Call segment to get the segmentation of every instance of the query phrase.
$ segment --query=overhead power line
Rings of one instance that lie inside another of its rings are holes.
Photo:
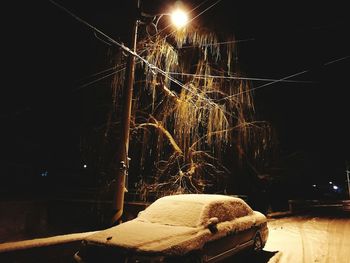
[[[172,77],[164,71],[156,66],[152,64],[144,58],[123,44],[115,40],[100,30],[90,24],[73,13],[69,10],[52,0],[49,0],[50,2],[62,10],[70,15],[78,21],[85,25],[96,32],[100,34],[107,39],[113,44],[121,48],[121,49],[134,56],[146,64],[150,70],[156,73],[156,72],[162,75],[171,81],[178,85],[192,94],[202,99],[212,106],[217,107],[217,105],[208,98],[204,97],[200,94],[195,92],[191,89],[189,88],[178,80]],[[232,114],[228,113],[226,113],[230,115]],[[222,1],[220,0],[217,2]]]
[[[291,78],[302,75],[309,72],[313,70],[313,67],[312,69],[304,70],[294,74],[286,76],[286,77],[279,79],[273,81],[253,88],[248,91],[243,91],[239,93],[235,94],[232,95],[224,98],[225,99],[233,97],[238,96],[247,92],[248,92],[260,89],[267,86],[280,82],[285,81]],[[349,55],[336,59],[323,63],[321,66],[327,66],[337,62],[342,61],[346,59],[350,58],[350,55]]]
[[[284,79],[280,79],[260,78],[248,77],[232,76],[212,75],[203,75],[186,73],[176,72],[167,72],[168,74],[173,75],[191,76],[195,78],[202,79],[206,78],[223,79],[243,80],[256,81],[269,81],[269,82],[273,81],[280,82],[299,83],[315,83],[312,81],[303,81]]]
[[[123,44],[118,42],[100,30],[95,27],[91,25],[87,22],[74,14],[70,11],[64,7],[52,0],[48,0],[53,4],[67,13],[83,24],[100,34],[110,41],[112,43],[119,47],[128,53],[134,56],[147,65],[151,70],[151,71],[156,72],[162,75],[191,93],[196,96],[201,98],[208,102],[212,106],[217,106],[210,99],[206,98],[199,94],[193,91],[185,85],[178,80],[170,76],[170,74],[179,74],[172,72],[166,72],[156,66],[152,64],[135,52],[131,50]],[[297,81],[288,80],[294,77],[299,76],[313,70],[311,69],[308,70],[304,70],[294,74],[285,77],[280,79],[271,79],[271,82],[261,85],[251,89],[234,94],[223,99],[234,97],[249,92],[280,82],[301,82]],[[349,55],[325,63],[321,66],[326,66],[349,58],[350,56]],[[196,18],[215,5],[222,0],[218,0],[208,8],[192,19],[192,20]],[[244,79],[251,80],[256,80],[269,81],[269,79],[249,78]],[[102,77],[99,80],[109,76],[114,73],[110,73],[108,76]],[[235,77],[224,77],[227,78],[237,78]],[[187,74],[185,73],[179,73],[182,74]],[[223,77],[221,76],[215,76],[218,77]],[[238,77],[242,79],[242,77]]]

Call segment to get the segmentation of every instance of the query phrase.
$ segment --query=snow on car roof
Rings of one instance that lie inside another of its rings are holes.
[[[242,201],[242,199],[231,196],[216,194],[181,194],[177,195],[173,195],[165,196],[159,199],[166,200],[175,200],[185,202],[198,202],[203,204],[207,204],[212,202],[215,201],[223,201],[228,200],[240,202]]]
[[[212,194],[183,194],[177,195],[166,196],[158,199],[139,215],[138,219],[154,223],[159,223],[169,225],[195,227],[207,220],[212,216],[216,216],[220,218],[228,217],[232,219],[237,215],[241,216],[242,214],[246,215],[252,212],[252,210],[245,203],[242,199],[229,196]],[[215,209],[208,207],[213,204],[217,204]],[[219,209],[226,206],[229,209]],[[234,209],[232,203],[235,204]]]

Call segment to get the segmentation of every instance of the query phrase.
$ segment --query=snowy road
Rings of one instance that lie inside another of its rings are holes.
[[[245,262],[254,263],[345,263],[350,263],[350,216],[334,217],[299,216],[291,217],[277,219],[271,219],[268,224],[270,234],[267,243],[261,256],[255,260],[248,255],[238,255],[224,262],[230,262],[241,263]]]
[[[298,263],[309,263],[313,262],[330,263],[350,263],[350,217],[301,217],[292,217],[269,221],[270,236],[265,247],[265,251],[279,251],[276,255],[270,259],[269,263],[274,262],[285,263],[289,262]]]

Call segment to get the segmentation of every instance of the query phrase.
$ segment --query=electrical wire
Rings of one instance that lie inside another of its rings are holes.
[[[178,85],[192,94],[202,99],[207,102],[210,106],[219,107],[214,102],[198,93],[195,92],[182,83],[178,80],[172,77],[164,71],[156,66],[152,64],[135,52],[123,44],[115,40],[100,30],[93,26],[70,11],[64,7],[52,0],[48,0],[56,6],[70,15],[74,18],[88,27],[92,29],[108,39],[111,43],[115,44],[123,50],[134,56],[146,64],[149,69],[153,72],[157,72],[165,77],[174,83]],[[228,114],[233,116],[232,114],[228,113]]]
[[[101,77],[94,81],[89,82],[80,86],[76,89],[74,90],[79,90],[82,88],[86,87],[99,81],[109,77],[120,72],[119,69],[117,72],[111,73],[108,74],[103,77]],[[233,43],[244,42],[253,40],[255,39],[247,39],[243,40],[229,41],[217,43],[218,45],[223,44],[228,44]],[[221,1],[222,0],[218,0],[199,14],[189,21],[192,21],[197,18],[212,7],[216,5],[217,3]],[[188,12],[191,13],[195,10],[197,9],[205,3],[209,1],[210,0],[205,0],[195,7]],[[97,36],[95,31],[94,30],[95,37],[110,46],[110,44]],[[162,32],[169,27],[171,26],[169,25],[168,25],[156,34],[155,36],[160,35],[161,31]],[[73,14],[63,7],[61,8],[63,9],[74,17],[75,15]],[[150,50],[146,48],[139,53],[139,55],[143,54],[145,51]],[[177,30],[175,30],[168,35],[162,38],[163,39],[167,38],[170,34],[172,34]],[[111,68],[101,72],[102,73],[103,73],[115,67]],[[189,48],[193,46],[187,46],[185,47],[181,47],[184,48]],[[100,73],[95,73],[97,74],[92,75],[92,77],[97,75]],[[138,60],[137,64],[141,62],[139,61]],[[56,5],[59,7],[58,3]],[[54,2],[50,0],[52,3]],[[210,44],[206,45],[209,46]],[[125,69],[126,68],[122,69],[125,70]]]
[[[113,73],[110,73],[100,78],[95,81],[92,81],[88,83],[84,84],[80,86],[75,90],[79,90],[82,88],[86,87],[99,81],[109,77],[121,71],[118,70]],[[236,40],[233,41],[219,42],[214,45],[221,45],[235,43],[245,42],[255,40],[254,38],[248,38],[250,39]],[[114,69],[117,68],[114,66],[99,72],[93,74],[88,77],[89,78],[96,76]],[[255,78],[251,78],[235,77],[235,79],[250,80],[255,80]],[[195,47],[196,46],[184,46],[179,49],[183,49]],[[144,49],[139,53],[140,55],[150,49]],[[207,44],[204,46],[210,46],[215,44]],[[293,81],[290,80],[286,82],[296,82],[298,81]],[[168,72],[171,74],[175,74],[176,73],[172,73]],[[141,62],[139,61],[138,61],[137,64]],[[125,70],[125,67],[124,68],[121,70]],[[124,63],[123,66],[125,66],[126,65]],[[108,45],[110,46],[109,42]],[[104,41],[103,41],[103,42],[107,43]],[[222,76],[217,76],[220,77]]]
[[[194,17],[190,20],[189,19],[189,23],[193,21],[195,19],[202,15],[202,14],[206,12],[216,5],[223,0],[217,0],[217,1],[203,11],[198,14],[198,15]]]
[[[74,90],[76,91],[95,83],[99,81],[109,77],[120,72],[119,70],[113,73],[110,73],[93,81],[91,81],[85,84],[81,85],[76,89]],[[96,76],[109,71],[115,69],[115,66],[112,67],[107,69],[96,73],[88,77],[88,78]],[[188,12],[190,13],[199,8],[200,6],[209,1],[210,0],[205,0],[195,7]],[[95,31],[94,32],[95,37],[101,41],[109,46],[111,46],[111,44],[102,39],[98,37]],[[139,55],[143,54],[145,52],[150,49],[145,48],[145,49],[140,52]],[[169,27],[171,25],[169,25],[161,31],[154,36],[161,34],[159,33],[163,31],[163,30]],[[136,64],[139,64],[140,62],[141,61],[137,61]],[[124,70],[125,70],[125,68],[121,69]],[[64,10],[67,11],[69,10]],[[69,13],[72,15],[70,12]]]
[[[311,71],[313,69],[307,69],[309,70],[304,70],[299,72],[274,81],[258,86],[247,91],[243,91],[239,93],[223,98],[222,100],[227,99],[238,96],[247,92],[249,92],[260,89],[267,86],[280,82],[284,81],[293,77],[302,75]],[[322,64],[322,66],[327,66],[340,61],[350,58],[350,55],[348,55],[337,59],[335,59],[328,62]]]
[[[100,81],[104,79],[114,75],[120,72],[125,70],[126,69],[125,67],[119,70],[115,71],[113,71],[113,72],[103,76],[99,78],[84,84],[79,86],[78,88],[74,89],[74,91],[77,91],[88,86]]]
[[[203,79],[209,77],[209,78],[218,79],[229,79],[240,80],[259,81],[266,81],[270,82],[273,81],[280,82],[299,83],[315,83],[312,81],[304,81],[292,80],[284,79],[286,80],[280,79],[260,78],[245,77],[231,76],[211,75],[203,75],[187,73],[173,72],[167,72],[168,74],[173,75],[191,76],[198,79]]]
[[[327,66],[334,63],[344,60],[350,58],[349,54],[348,56],[345,56],[341,58],[330,61],[323,64],[325,66]]]
[[[156,66],[152,64],[135,52],[131,50],[123,44],[118,42],[84,20],[77,16],[67,9],[52,0],[48,0],[53,4],[67,13],[96,32],[107,38],[112,43],[116,45],[125,51],[134,56],[144,63],[149,67],[152,72],[157,72],[170,80],[194,95],[202,99],[207,102],[210,106],[219,107],[209,99],[193,91],[185,85],[178,80],[170,76],[170,74],[164,71]],[[220,100],[222,100],[234,97],[249,92],[260,89],[267,86],[280,82],[285,81],[293,77],[301,75],[311,71],[311,69],[307,70],[304,70],[294,74],[285,77],[280,79],[274,80],[268,83],[258,86],[254,88],[231,95]],[[327,62],[322,65],[326,66],[349,58],[350,56],[344,56],[344,57]],[[213,4],[191,20],[191,21],[211,8],[222,0],[218,0]],[[226,113],[233,117],[235,117],[232,114],[224,111]]]

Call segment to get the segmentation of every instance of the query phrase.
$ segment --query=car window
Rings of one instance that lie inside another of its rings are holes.
[[[252,213],[253,211],[247,204],[240,200],[239,201],[230,203],[232,204],[228,212],[230,215],[230,216],[232,219],[240,217],[246,216]]]
[[[210,204],[208,209],[206,209],[207,213],[208,214],[202,216],[203,220],[208,219],[213,217],[217,217],[219,221],[219,222],[230,221],[236,218],[246,216],[252,213],[252,209],[246,204],[238,200],[239,201],[222,202],[218,202],[211,204]]]

